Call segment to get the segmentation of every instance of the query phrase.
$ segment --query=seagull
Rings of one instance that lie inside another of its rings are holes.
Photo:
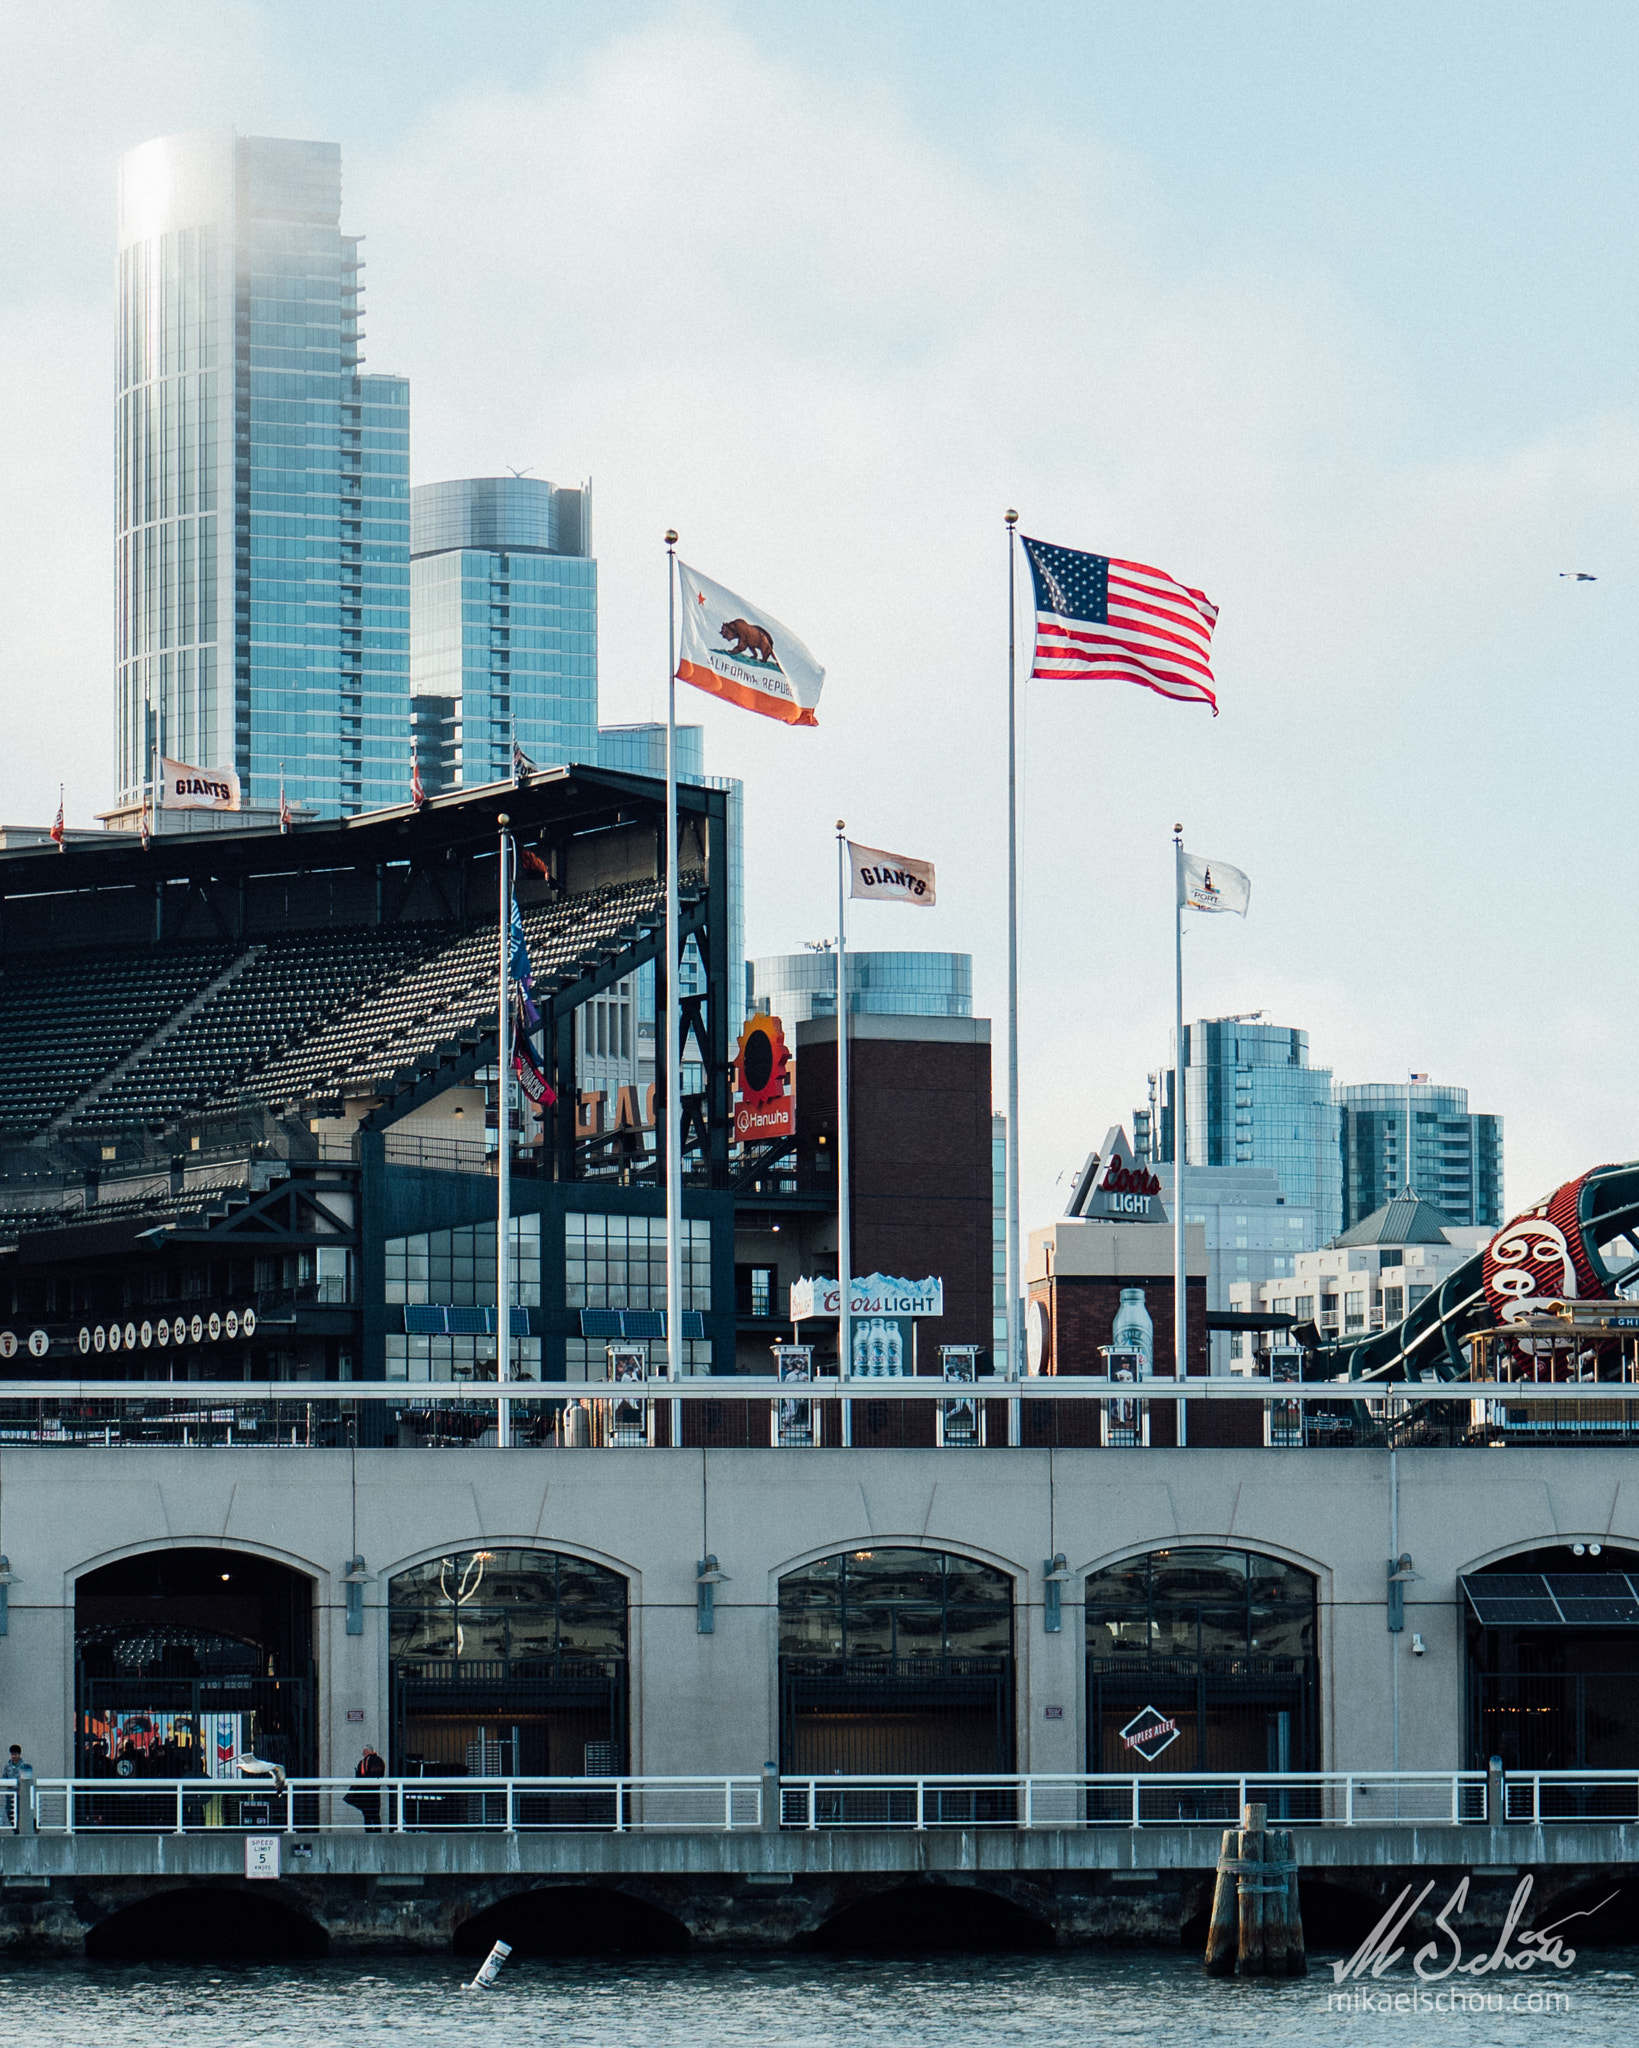
[[[1596,575],[1588,572],[1580,571],[1559,572],[1561,580],[1573,580],[1577,582],[1592,582],[1598,580]]]

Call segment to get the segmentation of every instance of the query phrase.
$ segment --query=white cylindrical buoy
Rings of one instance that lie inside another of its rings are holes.
[[[488,1988],[494,1983],[511,1952],[511,1944],[497,1940],[471,1984],[466,1988]]]

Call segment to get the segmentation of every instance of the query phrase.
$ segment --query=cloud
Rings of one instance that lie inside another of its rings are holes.
[[[713,769],[747,779],[750,948],[785,951],[833,923],[832,824],[940,864],[941,909],[928,919],[862,908],[852,942],[973,951],[979,1007],[1004,1015],[1006,560],[1001,511],[1017,503],[1028,531],[1161,562],[1219,599],[1220,721],[1131,691],[1024,690],[1023,881],[1026,1218],[1053,1213],[1053,1178],[1135,1102],[1171,1031],[1170,825],[1254,874],[1252,918],[1189,943],[1191,1012],[1275,1008],[1345,1080],[1428,1068],[1509,1117],[1509,1181],[1516,1194],[1639,1141],[1614,1079],[1636,978],[1609,941],[1625,814],[1629,655],[1617,584],[1561,585],[1555,571],[1632,560],[1639,527],[1633,417],[1566,418],[1525,442],[1425,456],[1416,306],[1390,329],[1254,221],[1233,251],[1207,246],[1161,202],[1142,162],[1082,129],[935,133],[881,79],[819,76],[701,11],[605,41],[532,87],[455,92],[375,152],[342,131],[349,229],[366,232],[369,366],[411,374],[416,480],[503,470],[595,479],[605,718],[658,715],[665,677],[664,528],[680,528],[685,557],[787,620],[830,668],[818,732],[793,735],[698,699]],[[0,597],[10,629],[0,660],[16,726],[0,786],[9,813],[40,816],[69,731],[106,786],[113,156],[142,134],[229,117],[263,33],[255,15],[173,8],[153,46],[194,66],[170,100],[151,70],[121,110],[114,10],[86,10],[71,38],[106,140],[75,124],[59,170],[41,174],[73,87],[59,79],[23,145],[26,171],[76,233],[101,208],[92,287],[55,295],[43,252],[0,329]],[[256,126],[292,133],[262,94]],[[1556,985],[1554,962],[1575,957],[1579,987]]]

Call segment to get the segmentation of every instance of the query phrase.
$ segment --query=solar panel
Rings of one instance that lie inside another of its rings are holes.
[[[1639,1627],[1639,1584],[1625,1574],[1472,1574],[1459,1579],[1465,1596],[1481,1627]]]

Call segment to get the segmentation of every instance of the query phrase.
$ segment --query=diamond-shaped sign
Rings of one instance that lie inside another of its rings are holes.
[[[1154,1762],[1179,1738],[1181,1731],[1176,1721],[1163,1714],[1152,1706],[1147,1706],[1120,1731],[1122,1743],[1147,1762]]]

